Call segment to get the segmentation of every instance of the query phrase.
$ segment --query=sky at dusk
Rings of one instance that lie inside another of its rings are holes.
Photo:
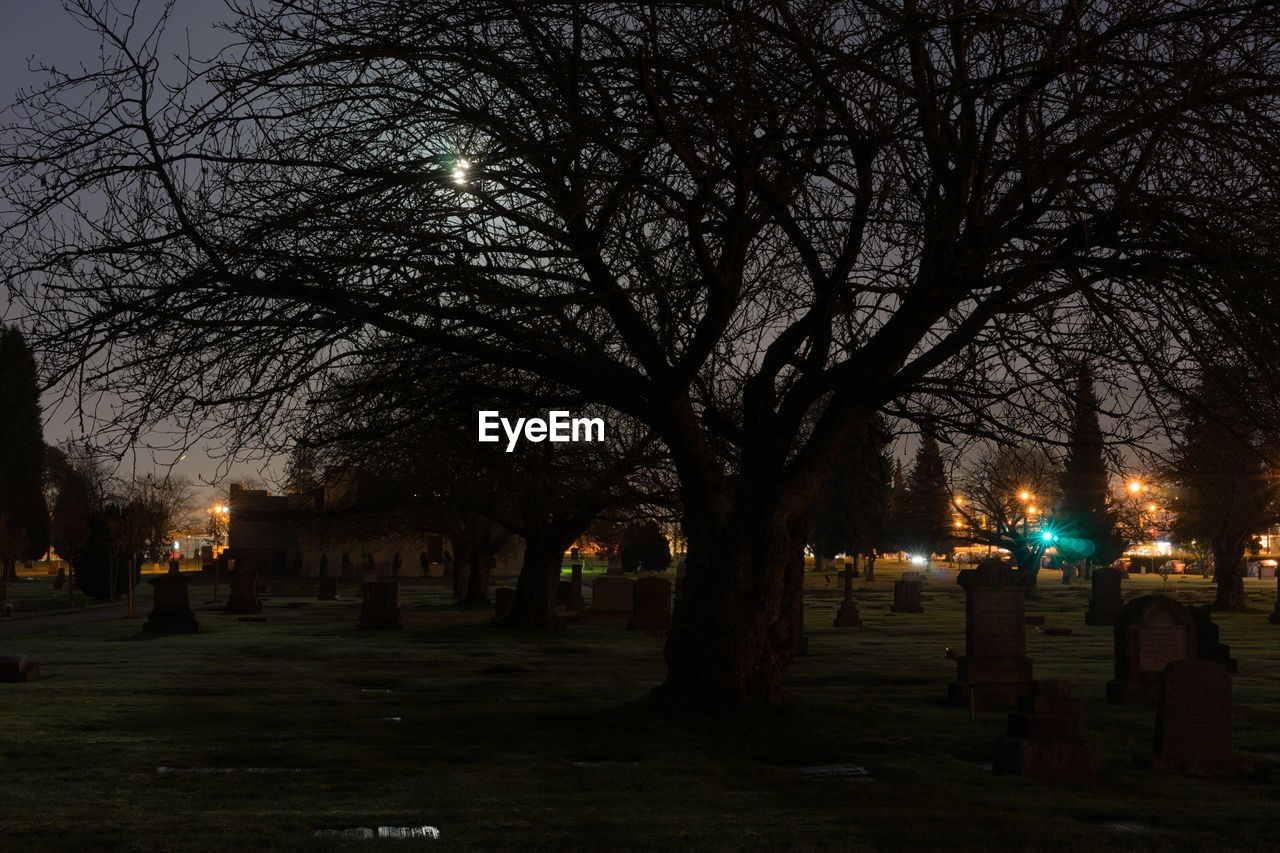
[[[70,71],[82,64],[90,69],[99,66],[99,37],[66,11],[59,0],[0,0],[0,99],[6,107],[16,99],[19,90],[38,87],[49,78],[37,68],[42,65]],[[175,53],[186,54],[188,41],[196,57],[209,57],[228,37],[215,29],[214,22],[228,18],[225,6],[218,0],[176,0],[164,37],[162,57],[174,68],[169,74],[176,76],[172,59]],[[52,392],[45,396],[45,438],[50,444],[81,435],[80,422],[71,404],[57,405],[59,394]],[[199,445],[173,467],[173,472],[199,480],[211,480],[219,473],[219,448]],[[173,461],[173,454],[160,454],[157,458],[143,449],[134,458],[123,459],[120,475],[127,476],[133,471],[144,473]],[[154,0],[141,0],[139,22],[149,29],[157,22],[163,4]],[[260,476],[261,462],[235,465],[226,481]],[[163,436],[153,436],[151,442],[158,445],[169,443]],[[118,3],[121,8],[132,10],[133,0]]]

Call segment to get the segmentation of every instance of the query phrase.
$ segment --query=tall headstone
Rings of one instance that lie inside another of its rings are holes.
[[[143,626],[143,630],[152,633],[198,633],[199,625],[189,605],[189,586],[191,579],[180,574],[178,561],[174,560],[170,563],[169,573],[149,579],[148,583],[153,587],[153,607],[147,621]]]
[[[401,629],[400,612],[399,583],[398,579],[384,579],[365,582],[362,608],[357,627],[361,630]]]
[[[633,586],[633,603],[632,616],[628,625],[631,629],[660,631],[669,629],[671,625],[671,585],[669,580],[656,577],[648,577],[637,580]]]
[[[257,572],[251,569],[243,568],[236,568],[229,572],[230,591],[227,603],[224,607],[224,612],[230,614],[256,614],[261,612],[262,608],[258,595]]]
[[[1125,605],[1118,617],[1114,627],[1115,679],[1107,683],[1106,691],[1108,702],[1127,704],[1150,704],[1157,700],[1162,677],[1168,664],[1196,656],[1196,633],[1194,620],[1187,608],[1167,596],[1149,595],[1132,600]]]
[[[966,655],[957,658],[957,679],[948,686],[948,698],[954,704],[967,705],[977,710],[990,710],[1015,707],[1018,696],[1029,692],[1032,679],[1032,662],[1026,655],[1026,633],[1024,607],[1025,589],[1021,578],[1008,566],[996,559],[987,559],[975,568],[958,572],[957,583],[966,591]]]
[[[1098,768],[1099,746],[1084,739],[1082,702],[1070,697],[1070,685],[1066,682],[1032,682],[1029,693],[1018,697],[1017,711],[1008,714],[1008,734],[996,738],[993,767],[996,772],[1038,777],[1068,777],[1095,774]]]
[[[610,575],[619,575],[623,573],[622,558],[618,555],[613,555],[608,557],[607,568],[607,573]]]
[[[923,609],[921,601],[921,574],[914,572],[904,572],[900,580],[894,582],[894,602],[891,612],[900,613],[922,613]]]
[[[853,580],[857,575],[850,564],[840,575],[844,580],[844,598],[834,622],[834,627],[860,627],[862,624],[856,602],[853,597]]]
[[[1232,715],[1231,676],[1221,664],[1199,659],[1188,659],[1170,663],[1162,676],[1157,705],[1154,751],[1149,763],[1153,769],[1164,772],[1176,772],[1196,776],[1218,776],[1233,775],[1251,770],[1251,762],[1232,755],[1231,719]]]
[[[1085,617],[1086,624],[1092,625],[1109,626],[1114,625],[1123,606],[1121,595],[1121,581],[1124,574],[1117,569],[1109,567],[1100,567],[1093,570],[1091,579],[1092,591],[1088,610]]]

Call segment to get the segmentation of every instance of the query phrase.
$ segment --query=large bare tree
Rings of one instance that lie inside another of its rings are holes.
[[[994,404],[1018,406],[1027,433],[1061,428],[1059,414],[1038,405],[1087,353],[1107,352],[1099,377],[1149,395],[1187,383],[1183,354],[1226,347],[1263,370],[1261,382],[1280,376],[1270,339],[1246,333],[1276,320],[1280,18],[1274,3],[826,2],[558,3],[343,0],[232,2],[233,47],[185,83],[158,80],[154,36],[98,3],[81,0],[81,17],[106,35],[105,67],[59,75],[16,107],[3,153],[3,273],[48,365],[123,395],[129,430],[163,414],[259,443],[283,432],[299,399],[339,367],[372,362],[404,346],[542,378],[649,425],[668,447],[682,483],[688,570],[667,644],[666,697],[698,705],[781,700],[783,673],[797,645],[806,515],[831,463],[876,411],[946,427],[1001,432]]]

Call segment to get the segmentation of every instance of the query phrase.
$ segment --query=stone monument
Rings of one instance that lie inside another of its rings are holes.
[[[1026,636],[1023,580],[1009,566],[996,559],[987,559],[975,568],[958,572],[957,583],[966,591],[966,636],[965,655],[957,658],[957,679],[948,686],[948,698],[953,704],[967,705],[976,710],[991,710],[1014,707],[1019,696],[1029,692],[1032,679],[1032,662],[1026,655]]]

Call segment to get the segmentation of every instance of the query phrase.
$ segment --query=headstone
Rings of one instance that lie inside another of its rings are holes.
[[[633,586],[637,582],[628,577],[615,577],[607,576],[597,577],[592,587],[592,606],[589,613],[595,615],[620,616],[630,616],[633,610],[634,600]]]
[[[229,574],[230,591],[228,601],[224,608],[224,612],[230,614],[256,614],[261,612],[262,608],[258,595],[257,572],[251,569],[233,569]]]
[[[633,612],[628,627],[632,629],[661,631],[669,629],[671,625],[671,585],[668,579],[653,577],[647,577],[635,581],[633,588]]]
[[[1171,663],[1162,675],[1157,707],[1154,752],[1149,761],[1151,768],[1163,772],[1175,772],[1198,776],[1216,776],[1233,775],[1252,770],[1251,762],[1232,756],[1232,722],[1231,676],[1221,664],[1199,659],[1187,659]]]
[[[987,559],[975,568],[959,572],[957,582],[966,591],[966,655],[957,658],[957,679],[948,686],[948,698],[953,704],[967,705],[976,710],[987,710],[1015,707],[1018,696],[1029,692],[1032,679],[1032,662],[1026,655],[1026,632],[1024,608],[1025,589],[1021,578],[1008,566],[996,559]]]
[[[399,581],[395,579],[384,579],[364,583],[364,593],[361,614],[357,626],[359,630],[401,629],[400,613]]]
[[[67,575],[66,574],[66,567],[59,567],[55,581],[52,588],[55,590],[59,590],[63,588],[65,584]]]
[[[1167,596],[1149,595],[1132,600],[1125,605],[1118,617],[1114,627],[1115,679],[1107,683],[1106,691],[1108,702],[1126,704],[1150,704],[1157,700],[1162,676],[1168,663],[1196,657],[1196,638],[1195,621],[1187,608]]]
[[[586,609],[582,592],[583,578],[583,567],[581,563],[574,562],[571,566],[570,594],[567,608],[573,612],[582,612]]]
[[[1117,569],[1108,567],[1099,567],[1093,570],[1091,580],[1092,592],[1085,620],[1088,625],[1114,625],[1123,605],[1121,594],[1121,581],[1124,574]]]
[[[921,588],[921,574],[914,572],[904,572],[901,579],[894,582],[894,604],[891,612],[900,613],[922,613],[923,609],[920,598]]]
[[[153,607],[147,621],[143,626],[143,630],[152,633],[197,633],[199,626],[189,604],[189,585],[192,579],[183,576],[176,571],[177,561],[173,561],[169,573],[152,578],[147,581],[153,588]]]
[[[1192,606],[1188,608],[1195,622],[1196,646],[1196,657],[1202,660],[1208,660],[1223,665],[1229,673],[1235,674],[1238,668],[1237,660],[1230,657],[1230,647],[1221,643],[1219,639],[1220,627],[1211,621],[1211,607],[1207,606]]]
[[[1084,739],[1082,701],[1070,698],[1070,684],[1058,681],[1031,682],[1029,693],[1018,697],[1017,710],[1008,715],[1008,734],[995,738],[994,772],[1036,777],[1069,777],[1095,774],[1098,768],[1099,746]]]
[[[514,606],[515,594],[515,589],[511,587],[500,587],[495,590],[495,619],[500,619],[504,618],[510,614]]]
[[[576,546],[571,548],[570,552],[571,558],[571,563],[580,563],[580,549]]]
[[[862,623],[856,602],[853,598],[853,579],[856,575],[851,566],[840,573],[845,580],[844,591],[844,598],[834,622],[834,627],[860,627]]]
[[[39,674],[39,665],[32,662],[24,655],[0,655],[0,682],[9,683],[29,682],[35,680]]]
[[[319,585],[318,600],[327,601],[331,601],[338,600],[338,583],[336,578],[326,576],[322,576],[319,580]]]
[[[608,556],[607,571],[608,575],[617,575],[622,573],[623,569],[621,557],[618,555]]]

